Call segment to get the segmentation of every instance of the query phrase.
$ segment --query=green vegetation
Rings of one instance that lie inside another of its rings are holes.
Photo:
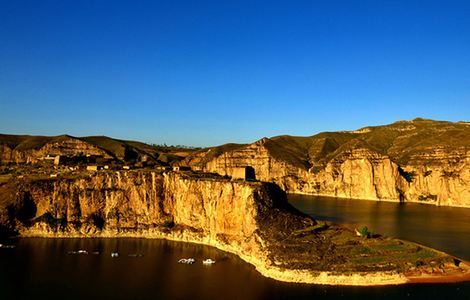
[[[425,270],[433,265],[440,267],[447,263],[451,262],[451,258],[444,254],[418,245],[413,243],[375,235],[365,226],[357,230],[363,236],[358,236],[355,231],[346,229],[337,225],[321,222],[314,225],[293,228],[288,235],[282,233],[282,229],[292,224],[282,218],[273,219],[269,217],[265,220],[269,236],[265,236],[273,245],[270,255],[271,259],[278,262],[282,262],[281,267],[292,268],[308,268],[319,271],[326,270],[334,273],[345,274],[352,272],[387,271],[398,270],[402,272],[412,271],[418,263]]]
[[[352,254],[356,254],[352,262],[358,264],[378,264],[381,262],[391,263],[397,265],[401,265],[412,262],[422,265],[428,264],[437,259],[442,258],[441,254],[433,250],[421,247],[413,243],[390,239],[385,239],[376,241],[372,240],[367,246],[364,245],[353,248]]]
[[[371,248],[366,246],[358,245],[358,246],[353,248],[351,252],[353,254],[357,254],[361,255],[362,254],[366,254],[371,255],[369,254],[375,253]]]
[[[367,226],[365,226],[361,227],[358,231],[358,233],[359,233],[361,237],[368,238],[372,237],[373,235],[374,234],[370,231],[369,230]]]

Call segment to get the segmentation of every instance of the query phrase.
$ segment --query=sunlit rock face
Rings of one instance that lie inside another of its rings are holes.
[[[419,247],[415,244],[379,236],[370,239],[356,234],[353,230],[327,222],[318,222],[296,210],[287,203],[286,194],[275,184],[256,181],[233,180],[205,173],[140,170],[130,171],[107,171],[78,173],[51,178],[34,175],[13,179],[0,185],[0,237],[7,228],[22,236],[59,237],[131,237],[162,238],[207,244],[236,254],[246,261],[253,264],[262,274],[282,281],[329,284],[356,285],[407,283],[413,277],[432,274],[438,280],[448,274],[461,276],[470,276],[467,269],[456,265],[453,258],[440,252]],[[374,251],[376,256],[366,263],[357,257],[359,252],[372,247],[382,251]],[[362,162],[347,164],[352,170],[361,170],[374,167]],[[393,249],[385,254],[383,249]]]
[[[47,157],[51,157],[59,155],[65,156],[86,155],[92,155],[107,158],[112,157],[105,151],[88,143],[72,137],[64,135],[64,136],[55,137],[54,139],[41,137],[33,137],[25,143],[16,143],[0,142],[0,163],[35,163]]]
[[[248,145],[235,145],[231,144],[204,150],[187,158],[184,163],[195,168],[224,175],[230,174],[235,167],[251,166],[255,169],[256,179],[276,183],[288,192],[365,199],[401,201],[409,201],[439,205],[460,206],[470,207],[470,124],[462,122],[455,123],[418,119],[411,121],[401,121],[385,126],[367,127],[356,131],[323,133],[310,137],[300,137],[282,136],[269,139],[265,138]]]
[[[118,233],[124,230],[146,233],[155,230],[169,229],[176,225],[190,228],[196,231],[205,232],[207,237],[216,238],[221,235],[231,236],[237,239],[252,237],[257,228],[256,219],[261,209],[274,207],[273,201],[287,202],[280,189],[271,184],[255,182],[234,181],[218,178],[193,177],[176,172],[126,171],[117,172],[100,172],[75,178],[33,179],[25,179],[18,182],[11,182],[0,187],[3,197],[3,219],[11,218],[13,222],[20,221],[25,223],[18,228],[26,232],[48,230],[45,225],[53,225],[49,230],[58,230],[64,233],[94,233],[102,231],[106,234]],[[15,214],[8,216],[12,210]]]
[[[404,167],[404,170],[412,175],[412,180],[408,185],[407,194],[408,198],[417,200],[423,202],[434,203],[438,205],[461,206],[470,207],[470,150],[463,148],[450,150],[443,147],[430,148],[426,152],[420,155],[416,155],[411,162]]]
[[[29,177],[13,180],[0,186],[0,227],[10,229],[23,236],[68,237],[121,237],[126,236],[156,238],[164,238],[208,244],[237,254],[247,261],[263,267],[271,263],[268,241],[273,233],[288,232],[316,222],[309,217],[284,211],[283,207],[288,207],[286,195],[280,188],[272,184],[259,182],[233,181],[209,174],[176,172],[157,172],[146,170],[137,171],[107,171],[79,174],[67,177],[51,178],[41,178]]]
[[[64,164],[75,165],[79,162],[83,163],[111,161],[117,162],[132,163],[138,162],[142,165],[169,165],[180,160],[194,149],[190,148],[147,144],[142,142],[121,140],[103,136],[74,137],[69,135],[49,136],[11,135],[4,134],[0,134],[0,165],[15,164],[20,166],[25,165],[32,167],[52,165],[55,158],[59,156],[57,163]]]

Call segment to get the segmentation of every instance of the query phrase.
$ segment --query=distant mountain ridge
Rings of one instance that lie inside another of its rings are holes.
[[[39,158],[50,155],[78,155],[83,154],[94,155],[117,160],[124,162],[132,162],[148,160],[163,164],[167,164],[174,161],[183,158],[176,154],[184,154],[190,150],[183,148],[151,145],[140,142],[123,140],[102,136],[75,137],[70,135],[48,136],[37,136],[0,134],[0,161],[3,163],[21,163],[36,162]]]
[[[185,165],[197,170],[231,176],[236,168],[251,166],[258,180],[276,183],[287,192],[353,198],[396,201],[409,201],[439,205],[461,206],[470,207],[470,123],[440,121],[418,118],[410,121],[399,121],[388,125],[370,126],[351,131],[324,132],[308,137],[301,137],[285,135],[262,139],[250,144],[227,144],[195,151],[182,148],[155,146],[133,141],[125,141],[102,136],[78,137],[63,135],[55,137],[0,135],[0,163],[30,163],[49,155],[77,155],[81,153],[100,156],[124,162],[151,161],[158,165]]]
[[[470,177],[468,165],[470,158],[470,123],[440,121],[419,118],[409,121],[400,121],[387,125],[365,127],[354,131],[324,132],[308,137],[299,137],[286,135],[260,139],[256,142],[242,145],[230,144],[201,150],[191,154],[182,163],[204,171],[230,175],[233,168],[248,165],[255,168],[258,179],[277,183],[286,191],[332,196],[401,201],[417,201],[442,205],[470,206]]]
[[[294,142],[303,141],[303,145],[308,146],[303,151],[307,150],[310,159],[314,162],[331,160],[336,155],[347,149],[362,147],[387,155],[395,161],[406,164],[412,162],[421,155],[436,147],[441,147],[449,150],[453,149],[470,148],[470,124],[462,122],[455,123],[443,121],[436,121],[419,118],[410,121],[399,121],[388,125],[376,126],[371,126],[352,131],[334,132],[324,132],[308,138],[290,137]],[[279,142],[281,140],[289,138],[288,136],[273,137],[272,140]]]

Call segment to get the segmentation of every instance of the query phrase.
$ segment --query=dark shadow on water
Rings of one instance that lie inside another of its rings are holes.
[[[207,246],[150,239],[51,239],[29,238],[16,240],[17,247],[13,249],[0,249],[0,283],[1,299],[198,299],[365,299],[402,299],[411,297],[413,299],[463,299],[470,294],[470,284],[418,285],[395,286],[387,287],[340,287],[285,283],[263,277],[251,266],[233,255]],[[192,265],[177,264],[177,260],[184,257],[192,257],[196,259],[196,263]],[[217,261],[215,265],[205,266],[200,262],[206,258],[211,258]],[[69,254],[69,251],[87,250],[90,254]],[[144,256],[138,258],[128,257],[129,253],[142,253]],[[109,254],[114,251],[119,252],[119,257],[114,258]],[[92,251],[99,251],[100,255],[92,255]]]
[[[16,245],[13,249],[0,249],[0,299],[225,299],[368,299],[437,299],[467,299],[470,294],[470,283],[390,286],[380,287],[340,287],[285,283],[263,277],[251,266],[234,255],[201,245],[148,239],[53,239],[25,238],[7,241]],[[445,250],[460,257],[470,258],[470,209],[441,208],[428,206],[352,200],[289,196],[289,200],[297,209],[315,217],[337,222],[366,225],[375,232],[395,236],[422,243],[440,249]],[[197,261],[192,265],[177,264],[178,259],[192,257]],[[202,260],[210,257],[218,262],[213,265],[204,267]],[[69,251],[87,250],[89,254],[69,254]],[[110,257],[113,251],[119,252],[119,258]],[[142,257],[128,257],[134,253],[141,253]],[[92,255],[97,250],[100,255]]]

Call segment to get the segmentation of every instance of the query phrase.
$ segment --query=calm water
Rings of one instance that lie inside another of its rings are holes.
[[[233,255],[205,246],[157,240],[136,239],[33,239],[15,240],[16,249],[0,249],[0,299],[225,299],[365,299],[443,299],[470,299],[470,284],[410,285],[390,287],[334,287],[284,283],[265,278],[257,273],[253,268]],[[424,206],[328,199],[300,196],[290,196],[291,202],[298,208],[319,218],[352,224],[366,225],[378,232],[418,241],[450,252],[470,260],[470,209],[444,208]],[[183,257],[194,257],[197,261],[192,265],[178,265],[177,260]],[[203,266],[201,260],[209,257],[218,261],[214,266]],[[79,249],[88,250],[90,254],[68,254]],[[112,251],[118,251],[120,256],[116,258],[109,256]],[[143,257],[129,257],[128,254],[143,254]],[[98,256],[90,253],[99,250]]]
[[[350,224],[356,227],[364,225],[376,233],[392,236],[420,243],[452,254],[470,261],[470,208],[437,207],[429,205],[413,203],[400,204],[396,203],[343,199],[297,195],[289,195],[290,203],[300,210],[318,219]]]

